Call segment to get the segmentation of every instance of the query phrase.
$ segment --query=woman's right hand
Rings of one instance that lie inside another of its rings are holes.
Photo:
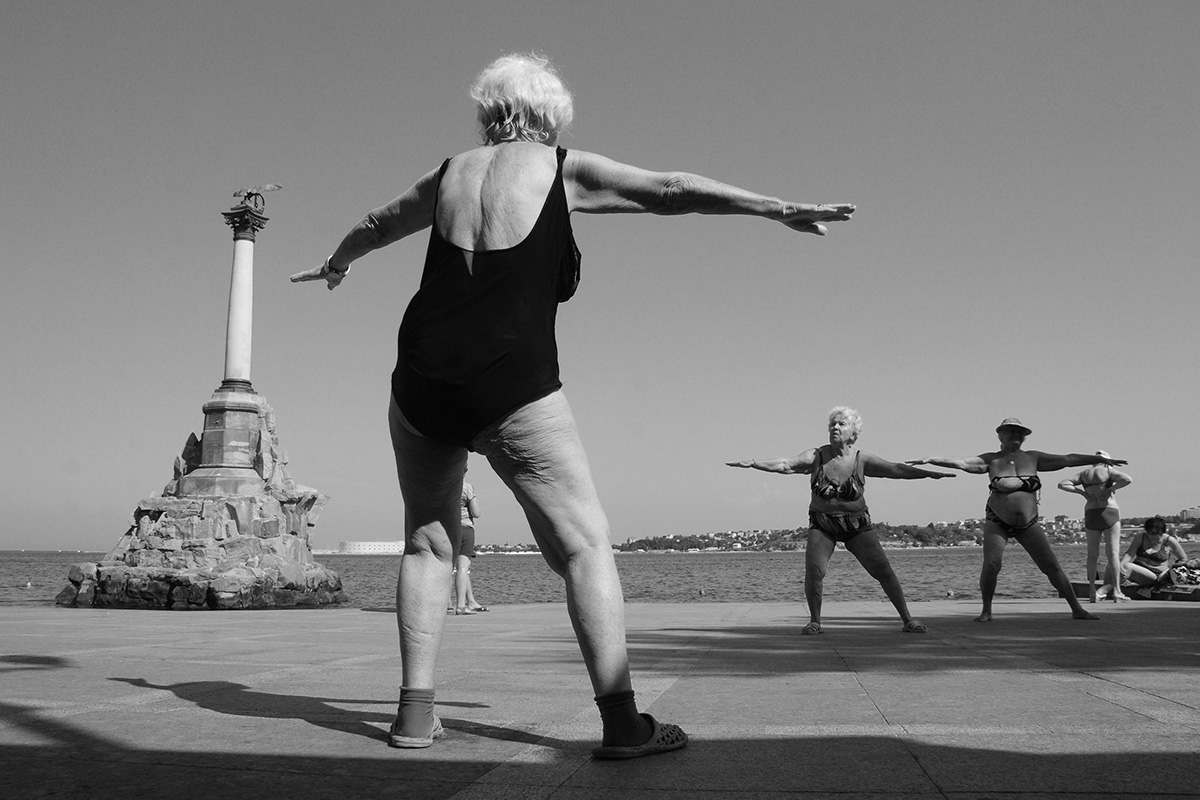
[[[330,268],[330,261],[328,257],[324,263],[317,267],[291,275],[289,280],[294,283],[322,280],[327,281],[327,288],[332,291],[339,285],[349,272],[349,266],[343,272]]]

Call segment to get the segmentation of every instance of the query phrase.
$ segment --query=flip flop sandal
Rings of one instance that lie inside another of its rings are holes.
[[[652,725],[652,735],[645,744],[634,746],[603,746],[593,749],[592,754],[594,758],[602,760],[621,760],[637,758],[681,749],[688,744],[688,736],[679,726],[671,723],[659,723],[651,714],[644,713],[640,715]]]
[[[911,620],[902,627],[902,632],[909,633],[927,633],[928,630],[926,626],[918,621],[914,620]]]
[[[822,626],[818,623],[814,622],[810,622],[801,629],[801,635],[809,635],[822,634],[823,632]]]
[[[431,746],[434,739],[444,736],[444,728],[439,716],[433,715],[433,726],[430,733],[427,737],[407,737],[399,735],[399,729],[400,721],[398,717],[393,722],[389,732],[389,746],[396,748],[407,749],[425,748]]]

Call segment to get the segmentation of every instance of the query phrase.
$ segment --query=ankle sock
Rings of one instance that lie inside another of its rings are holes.
[[[434,699],[435,693],[433,689],[415,689],[401,686],[398,707],[398,735],[414,738],[423,738],[428,736],[433,729],[434,709]]]
[[[604,743],[614,740],[624,739],[633,734],[637,733],[644,723],[637,709],[633,690],[628,690],[594,697],[600,712],[604,734]]]

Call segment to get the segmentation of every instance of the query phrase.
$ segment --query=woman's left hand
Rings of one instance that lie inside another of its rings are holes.
[[[290,275],[290,281],[294,283],[325,280],[329,290],[333,290],[339,285],[349,272],[349,268],[343,271],[338,271],[330,268],[330,260],[326,259],[323,264],[312,269]]]
[[[788,207],[780,221],[793,230],[825,236],[827,230],[826,226],[819,223],[826,222],[848,221],[856,209],[855,205],[847,203],[834,203],[830,204],[797,204]]]

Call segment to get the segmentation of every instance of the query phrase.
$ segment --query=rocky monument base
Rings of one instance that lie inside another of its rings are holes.
[[[239,396],[239,408],[248,423],[239,442],[252,462],[245,467],[219,468],[204,465],[204,448],[193,433],[176,461],[174,478],[159,496],[141,500],[131,517],[129,529],[102,561],[71,565],[68,586],[56,597],[59,606],[190,610],[312,607],[345,602],[340,576],[313,560],[308,535],[328,497],[292,481],[278,440],[272,409],[253,391]],[[240,436],[237,431],[218,430],[209,404],[206,408],[206,437],[219,434],[229,438]],[[237,493],[223,493],[233,485]]]

